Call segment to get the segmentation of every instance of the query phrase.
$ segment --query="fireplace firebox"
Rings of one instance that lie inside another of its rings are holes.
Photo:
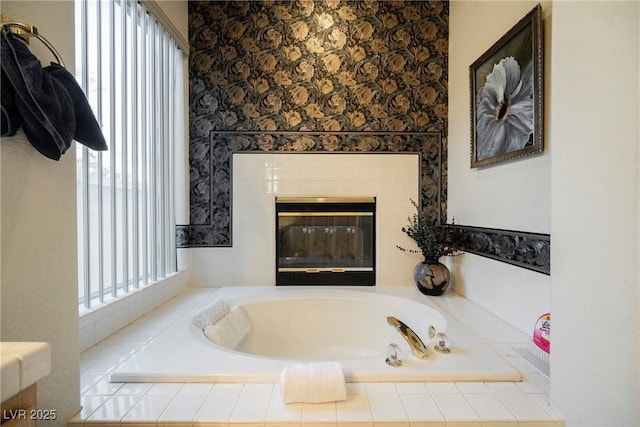
[[[276,197],[276,285],[354,285],[371,286],[375,284],[375,197],[366,198],[286,197]]]

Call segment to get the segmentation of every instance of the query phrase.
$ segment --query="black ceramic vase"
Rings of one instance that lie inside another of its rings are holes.
[[[425,261],[417,264],[414,269],[414,277],[418,290],[425,295],[436,296],[442,295],[448,288],[450,283],[450,273],[447,267],[437,261]]]

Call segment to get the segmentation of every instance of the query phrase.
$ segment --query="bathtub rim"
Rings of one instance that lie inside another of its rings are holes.
[[[447,312],[445,308],[435,303],[429,298],[413,288],[401,287],[372,287],[324,286],[320,288],[294,287],[247,286],[218,288],[208,296],[208,300],[200,303],[185,313],[173,324],[155,338],[146,344],[141,351],[152,345],[167,331],[181,322],[191,324],[192,315],[217,298],[227,299],[233,303],[266,298],[276,299],[284,295],[291,296],[304,293],[318,294],[333,291],[348,291],[352,295],[378,294],[416,302],[428,306],[442,314],[447,321],[448,329],[453,337],[458,337],[462,334],[473,339],[473,351],[478,344],[483,352],[483,357],[490,359],[491,369],[470,369],[463,372],[438,369],[427,371],[421,370],[420,361],[406,354],[403,368],[399,369],[386,366],[377,366],[379,371],[353,372],[353,362],[361,362],[368,359],[357,359],[343,363],[346,382],[467,382],[522,381],[520,373],[510,365],[493,349],[484,343]],[[186,373],[182,370],[156,370],[152,369],[141,372],[131,368],[141,363],[139,351],[132,355],[110,374],[110,382],[152,382],[251,383],[277,383],[282,369],[286,363],[295,363],[295,361],[256,356],[235,351],[207,342],[218,352],[224,355],[222,361],[242,366],[250,366],[249,371],[240,373],[223,369],[214,373],[197,371]],[[454,359],[456,354],[444,355],[432,351],[427,361]],[[266,369],[257,369],[250,364],[258,359],[266,363]],[[456,339],[452,338],[455,346]]]

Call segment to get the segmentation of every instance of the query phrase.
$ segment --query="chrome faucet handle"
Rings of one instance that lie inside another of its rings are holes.
[[[392,316],[388,316],[387,319],[388,324],[396,328],[409,345],[411,349],[414,356],[418,358],[426,358],[428,355],[428,349],[422,341],[414,331],[408,326],[404,323],[398,319]]]
[[[386,363],[391,366],[396,367],[402,366],[402,361],[400,357],[401,351],[397,344],[391,342],[388,347],[387,354]]]

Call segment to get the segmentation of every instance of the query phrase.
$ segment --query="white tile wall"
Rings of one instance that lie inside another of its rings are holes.
[[[460,426],[471,427],[494,426],[559,427],[565,425],[561,417],[548,406],[549,384],[537,378],[530,365],[526,365],[519,357],[505,353],[502,357],[520,371],[524,378],[523,382],[347,383],[347,401],[318,404],[283,404],[279,384],[193,384],[109,383],[108,376],[110,371],[205,297],[209,298],[214,289],[190,289],[139,319],[130,326],[81,354],[82,411],[68,424],[72,427],[89,427],[164,426],[170,427],[227,426],[288,426],[411,427]],[[507,333],[514,343],[525,347],[529,337],[471,302],[452,292],[432,300],[472,330],[478,329]],[[500,352],[502,346],[500,334],[477,333],[478,337]]]
[[[153,284],[141,288],[119,299],[95,308],[90,311],[80,308],[79,329],[79,340],[80,352],[84,351],[111,336],[142,316],[183,291],[187,286],[188,274],[185,270],[179,272]]]
[[[409,153],[396,154],[294,153],[251,153],[242,152],[233,154],[232,165],[233,183],[232,204],[233,248],[192,248],[192,287],[205,287],[275,285],[275,196],[312,196],[323,197],[334,196],[377,197],[376,245],[377,253],[377,286],[412,286],[412,267],[420,260],[419,256],[405,254],[397,249],[396,245],[413,246],[413,241],[400,231],[414,211],[409,199],[418,200],[419,188],[419,155]]]

